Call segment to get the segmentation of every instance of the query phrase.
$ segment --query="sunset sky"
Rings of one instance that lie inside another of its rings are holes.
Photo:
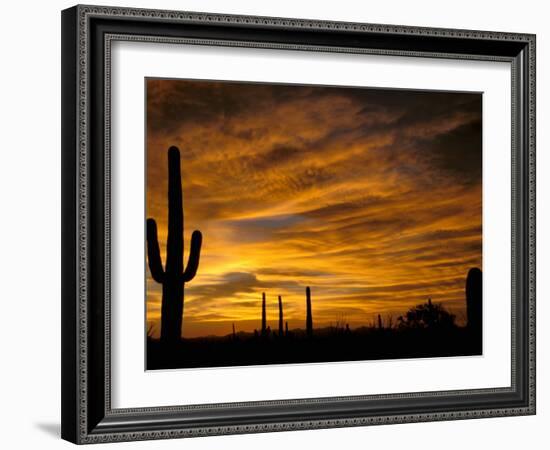
[[[429,297],[453,311],[461,323],[465,316],[464,282],[469,267],[481,267],[482,212],[481,205],[481,94],[224,82],[147,79],[147,170],[146,215],[157,220],[162,258],[165,262],[167,223],[167,149],[173,145],[180,147],[183,185],[185,261],[192,231],[199,228],[204,237],[197,277],[185,286],[183,337],[230,334],[233,322],[238,332],[261,328],[261,292],[267,292],[267,324],[276,330],[278,321],[277,295],[281,295],[289,328],[305,327],[305,286],[311,286],[314,328],[345,321],[351,328],[369,324],[378,313],[395,318]],[[147,320],[156,337],[159,333],[161,286],[152,280],[147,267]]]

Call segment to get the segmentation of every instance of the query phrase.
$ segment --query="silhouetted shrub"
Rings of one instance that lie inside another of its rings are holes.
[[[417,305],[409,310],[405,315],[398,318],[399,328],[424,329],[447,329],[456,327],[455,320],[455,315],[449,312],[440,304],[433,304],[430,298],[426,303]]]

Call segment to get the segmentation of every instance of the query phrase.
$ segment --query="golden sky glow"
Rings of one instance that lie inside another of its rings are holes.
[[[187,253],[192,231],[198,228],[204,236],[198,275],[185,288],[183,331],[184,337],[230,334],[232,322],[239,331],[260,328],[262,291],[267,293],[267,323],[276,330],[278,321],[277,296],[281,294],[290,328],[305,326],[305,286],[311,286],[314,328],[344,321],[353,327],[369,324],[377,313],[395,318],[429,297],[444,304],[461,322],[465,313],[464,284],[469,267],[481,267],[481,94],[264,84],[147,79],[147,216],[157,220],[162,258],[165,262],[167,223],[167,150],[172,144],[180,147],[184,204],[184,240]],[[158,337],[162,287],[152,280],[147,268],[147,320]]]

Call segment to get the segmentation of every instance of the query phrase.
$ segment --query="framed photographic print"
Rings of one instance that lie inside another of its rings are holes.
[[[63,188],[62,353],[62,437],[76,443],[87,443],[535,414],[535,35],[88,6],[76,6],[62,12],[62,184]]]

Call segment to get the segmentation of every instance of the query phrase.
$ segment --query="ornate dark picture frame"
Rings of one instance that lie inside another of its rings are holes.
[[[242,16],[90,6],[76,6],[62,12],[62,437],[76,444],[351,426],[535,414],[535,35],[522,34]],[[111,405],[110,294],[110,44],[117,40],[283,49],[494,61],[511,63],[512,207],[512,297],[511,386],[483,389],[251,402],[128,409],[113,409]]]

